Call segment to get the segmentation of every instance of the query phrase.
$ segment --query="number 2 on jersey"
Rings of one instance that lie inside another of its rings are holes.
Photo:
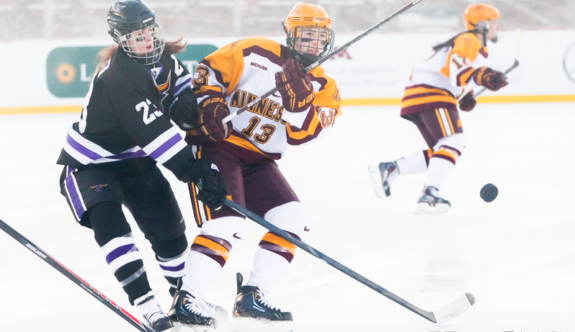
[[[261,135],[259,134],[254,135],[254,140],[261,144],[265,144],[271,137],[275,133],[276,127],[270,124],[264,124],[259,128],[263,131]],[[261,120],[258,116],[251,118],[248,127],[243,130],[242,129],[242,133],[249,138],[251,138],[256,127],[257,127]]]
[[[138,112],[143,111],[143,122],[147,125],[163,114],[161,111],[157,110],[151,114],[149,114],[149,106],[151,103],[147,98],[145,102],[143,101],[136,105],[135,108]]]

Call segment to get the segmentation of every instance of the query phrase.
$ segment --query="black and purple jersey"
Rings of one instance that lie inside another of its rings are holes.
[[[149,157],[168,168],[182,181],[190,181],[189,174],[193,161],[193,157],[179,131],[170,121],[169,110],[176,97],[183,93],[192,93],[191,86],[192,77],[186,68],[172,55],[164,53],[159,62],[152,66],[142,65],[127,56],[121,49],[117,49],[110,58],[95,75],[86,96],[80,121],[72,125],[68,132],[65,144],[57,162],[62,165],[67,165],[75,168],[100,167],[110,163],[119,163],[128,159]]]

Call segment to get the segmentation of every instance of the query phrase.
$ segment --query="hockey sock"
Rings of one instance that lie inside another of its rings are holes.
[[[456,160],[458,156],[452,152],[441,149],[434,153],[430,161],[428,169],[427,176],[425,182],[425,186],[431,186],[436,188],[440,191],[448,178],[454,169]]]
[[[131,304],[134,305],[134,300],[151,291],[141,256],[131,233],[124,236],[113,239],[101,247],[107,262],[120,284],[128,295]]]
[[[205,235],[198,235],[195,239],[191,247],[190,252],[185,262],[187,274],[183,278],[183,284],[181,289],[204,298],[210,286],[225,264],[228,258],[231,248],[231,244],[227,241],[221,238]]]
[[[293,244],[269,232],[264,235],[264,236],[259,244],[259,248],[255,254],[253,270],[251,271],[250,278],[246,285],[259,287],[264,294],[269,295],[275,286],[277,282],[284,273],[293,259],[295,254],[296,248]],[[296,238],[299,239],[297,235],[289,233]]]
[[[412,154],[397,160],[396,162],[399,170],[399,173],[403,175],[408,174],[419,174],[424,173],[427,171],[432,150],[430,149],[428,150],[418,151]]]
[[[130,227],[125,218],[120,204],[112,202],[106,202],[97,205],[89,210],[90,223],[94,231],[95,237],[103,252],[107,262],[120,284],[128,295],[131,304],[134,305],[134,300],[151,291],[141,256],[133,238]]]
[[[156,254],[156,258],[163,273],[170,286],[170,295],[174,296],[181,278],[185,275],[185,263],[188,253],[189,253],[187,240],[185,234],[183,234],[176,238],[166,241],[151,241],[152,245],[152,248]]]

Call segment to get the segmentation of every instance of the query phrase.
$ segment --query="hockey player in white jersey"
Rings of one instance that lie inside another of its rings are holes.
[[[294,6],[284,23],[287,36],[287,47],[262,37],[246,38],[225,46],[205,58],[197,67],[193,82],[198,100],[199,117],[194,130],[189,132],[186,138],[199,159],[208,158],[216,163],[229,189],[229,198],[259,215],[299,239],[304,240],[312,229],[309,214],[274,162],[283,157],[289,147],[309,144],[325,135],[332,127],[340,113],[340,96],[335,82],[318,66],[306,74],[303,69],[333,49],[334,37],[329,16],[322,6],[300,3]],[[195,303],[202,303],[213,281],[224,266],[232,250],[244,236],[245,218],[227,207],[215,211],[197,201],[195,188],[191,185],[190,190],[196,221],[201,228],[201,234],[194,240],[186,264],[187,275],[183,279],[180,295],[169,313],[175,320],[192,327],[200,325],[196,318],[201,309]],[[264,235],[255,254],[252,273],[244,286],[242,277],[238,274],[238,292],[232,315],[239,319],[257,319],[278,324],[291,324],[292,313],[282,311],[269,303],[269,296],[277,282],[287,269],[296,252],[295,246],[270,232]],[[279,90],[224,125],[222,119],[275,87]],[[306,166],[312,173],[315,169],[311,164]]]
[[[497,91],[508,84],[505,75],[486,66],[488,55],[487,41],[496,42],[498,38],[500,13],[496,8],[483,4],[475,4],[466,9],[464,19],[468,30],[433,48],[436,54],[416,67],[405,90],[402,102],[401,116],[415,124],[428,145],[428,149],[407,156],[391,162],[384,162],[369,167],[369,171],[374,188],[378,197],[382,198],[391,194],[390,188],[393,181],[400,175],[427,173],[423,191],[417,203],[416,213],[444,213],[450,209],[451,203],[442,196],[441,192],[458,159],[466,149],[466,142],[458,112],[458,108],[463,111],[471,111],[476,103],[473,91],[473,87],[482,86],[492,91]]]

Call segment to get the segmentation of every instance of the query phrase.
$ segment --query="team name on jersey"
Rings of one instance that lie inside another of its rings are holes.
[[[280,122],[285,125],[287,123],[282,119],[282,115],[284,107],[278,103],[274,101],[267,98],[263,98],[262,100],[255,105],[247,109],[249,112],[260,115],[276,122]],[[230,106],[233,107],[241,108],[258,98],[253,94],[243,90],[237,89],[234,93],[230,101]]]

